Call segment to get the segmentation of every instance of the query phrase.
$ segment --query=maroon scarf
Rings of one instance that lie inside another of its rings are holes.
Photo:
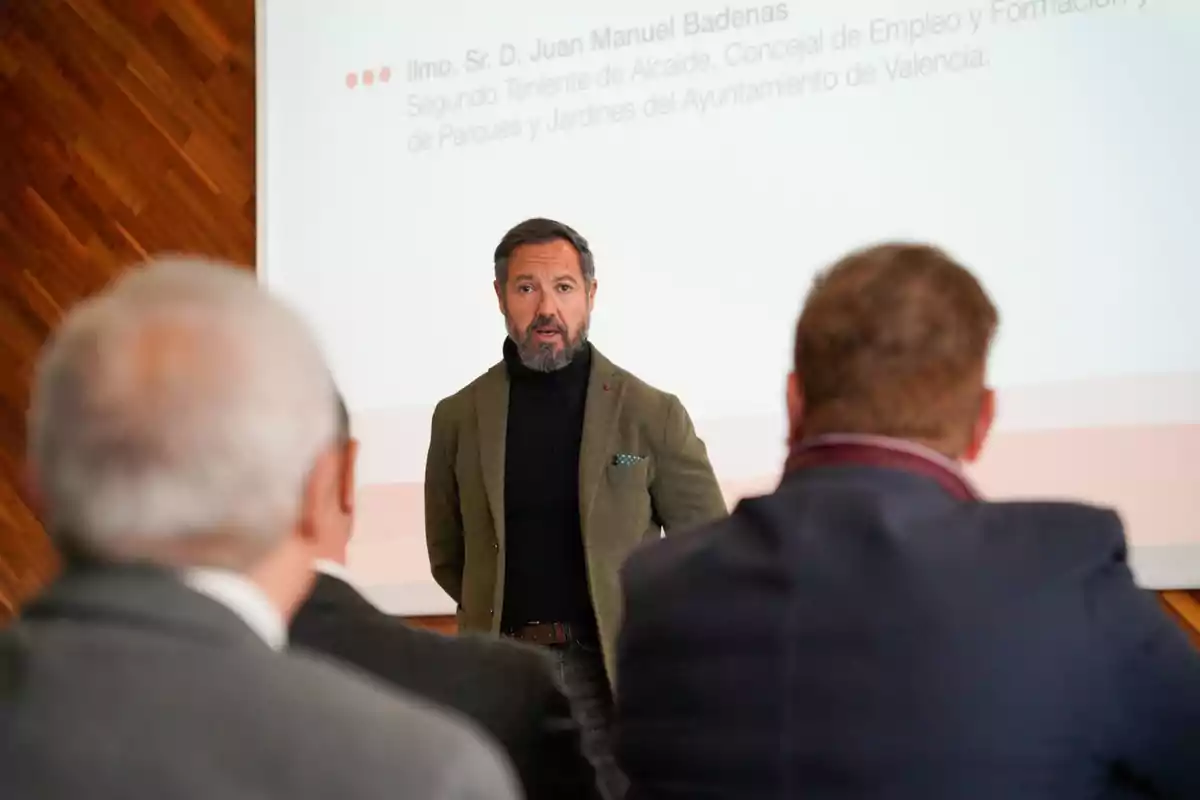
[[[977,501],[982,498],[962,474],[935,459],[903,448],[900,442],[894,448],[885,441],[840,441],[833,437],[831,441],[823,441],[819,438],[809,441],[801,441],[792,445],[785,467],[785,474],[816,467],[837,466],[868,466],[894,469],[922,476],[933,480],[954,498],[963,501]]]

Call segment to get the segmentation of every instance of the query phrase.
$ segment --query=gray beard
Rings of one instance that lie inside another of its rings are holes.
[[[523,365],[533,371],[547,373],[559,370],[570,364],[573,360],[587,345],[589,321],[585,321],[575,338],[567,341],[561,349],[556,349],[552,343],[539,343],[534,340],[534,332],[531,328],[521,335],[509,321],[507,325],[510,337],[516,345],[519,357]]]

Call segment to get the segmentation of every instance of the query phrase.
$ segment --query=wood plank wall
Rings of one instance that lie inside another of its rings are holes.
[[[104,285],[119,268],[150,253],[166,250],[200,252],[251,266],[255,255],[255,190],[254,23],[253,0],[21,0],[3,4],[0,15],[0,595],[9,609],[36,589],[56,569],[52,551],[19,492],[29,380],[37,350],[64,309]]]
[[[36,353],[64,309],[105,284],[120,267],[156,251],[190,251],[252,266],[255,256],[254,0],[19,0],[0,5],[0,619],[39,588],[57,567],[53,551],[20,493],[29,381]],[[1200,642],[1200,592],[1171,592],[1161,598],[1170,612]],[[416,623],[451,631],[453,618],[419,618]]]

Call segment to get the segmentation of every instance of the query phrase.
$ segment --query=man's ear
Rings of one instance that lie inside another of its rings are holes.
[[[787,376],[786,400],[788,419],[788,443],[794,443],[800,441],[803,437],[803,427],[805,406],[802,382],[800,376],[794,371]]]
[[[996,400],[994,391],[989,388],[985,388],[980,405],[980,410],[973,427],[968,445],[963,454],[962,461],[970,463],[978,459],[994,423],[996,411]]]
[[[357,439],[352,438],[345,444],[340,481],[339,500],[342,512],[348,516],[353,514],[355,505],[356,488],[357,459],[359,451],[359,443]]]
[[[593,308],[598,282],[593,278],[590,282],[588,288],[588,307],[589,313]]]
[[[494,280],[493,284],[499,307],[501,313],[506,315],[505,288],[500,282],[499,280]]]
[[[308,546],[321,545],[320,540],[326,521],[333,517],[333,504],[340,504],[343,456],[342,449],[332,442],[328,447],[322,450],[309,473],[301,500],[300,512],[296,535]]]

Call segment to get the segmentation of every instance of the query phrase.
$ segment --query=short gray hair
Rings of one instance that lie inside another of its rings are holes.
[[[594,258],[587,240],[569,225],[547,218],[530,218],[518,224],[505,233],[493,254],[495,279],[502,287],[507,283],[509,262],[515,250],[522,245],[541,244],[561,240],[570,244],[579,256],[581,272],[585,283],[590,284],[595,280],[595,271]]]
[[[49,532],[67,546],[99,557],[155,559],[174,549],[200,548],[207,539],[232,545],[231,559],[244,565],[284,539],[296,522],[303,489],[317,457],[335,439],[335,392],[329,368],[313,335],[294,312],[259,288],[252,274],[228,265],[187,258],[164,258],[131,271],[104,292],[72,310],[44,350],[37,371],[30,415],[29,457],[45,501]]]

